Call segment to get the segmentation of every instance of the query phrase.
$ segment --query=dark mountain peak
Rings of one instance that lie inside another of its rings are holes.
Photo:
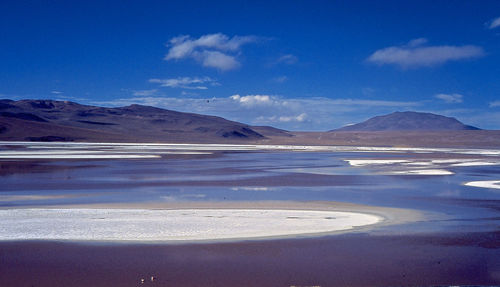
[[[364,122],[352,125],[346,126],[336,130],[337,131],[414,131],[419,130],[423,131],[426,130],[430,131],[439,130],[478,130],[478,128],[463,124],[455,118],[429,113],[410,111],[398,112],[400,111],[389,114],[373,117]]]

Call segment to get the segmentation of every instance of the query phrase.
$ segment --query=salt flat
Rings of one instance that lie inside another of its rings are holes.
[[[375,224],[382,221],[381,217],[369,214],[351,212],[298,210],[244,209],[189,209],[167,210],[139,209],[80,209],[8,209],[0,210],[0,240],[63,240],[86,241],[141,241],[139,242],[214,240],[269,237],[311,234],[350,230],[356,227]]]

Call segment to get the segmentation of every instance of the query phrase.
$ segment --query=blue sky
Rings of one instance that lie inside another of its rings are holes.
[[[407,110],[432,112],[455,117],[466,123],[489,129],[500,129],[500,1],[433,1],[0,1],[0,98],[21,99],[53,99],[70,100],[85,104],[120,106],[136,103],[176,110],[214,115],[254,125],[269,125],[291,130],[329,130],[385,113]]]

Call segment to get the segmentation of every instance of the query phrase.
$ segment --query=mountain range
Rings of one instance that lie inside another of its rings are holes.
[[[284,131],[268,127],[252,127],[248,125],[224,119],[220,117],[180,112],[140,105],[132,105],[124,107],[111,108],[83,105],[67,101],[41,100],[22,100],[18,101],[6,100],[0,100],[0,140],[55,141],[122,141],[169,142],[238,142],[248,140],[258,140],[266,137],[260,132],[271,134],[288,134]]]
[[[398,112],[372,118],[364,122],[325,132],[291,132],[267,126],[253,126],[228,120],[220,117],[181,112],[141,105],[134,105],[112,108],[84,105],[68,101],[42,100],[0,100],[0,141],[67,141],[100,142],[217,143],[305,144],[312,145],[439,146],[470,147],[496,147],[500,141],[500,131],[484,131],[472,126],[466,125],[453,118],[429,113],[409,112]]]

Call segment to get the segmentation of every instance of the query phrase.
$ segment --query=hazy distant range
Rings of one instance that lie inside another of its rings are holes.
[[[180,112],[140,105],[112,108],[89,106],[67,101],[41,100],[0,100],[0,141],[67,141],[90,142],[145,142],[168,143],[229,143],[252,144],[296,144],[319,145],[395,146],[450,147],[484,148],[500,146],[500,131],[483,130],[464,124],[453,118],[428,113],[410,112],[397,112],[372,118],[364,122],[325,132],[300,132],[288,131],[266,126],[251,126],[219,117]]]

